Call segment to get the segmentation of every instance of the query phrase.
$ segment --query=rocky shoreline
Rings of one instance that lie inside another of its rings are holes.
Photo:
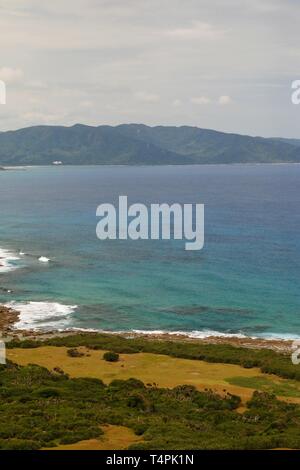
[[[270,349],[278,352],[285,353],[290,353],[292,349],[293,340],[275,339],[253,338],[249,337],[223,336],[210,336],[203,338],[190,338],[186,336],[182,335],[178,335],[170,334],[165,333],[165,334],[150,335],[142,334],[138,334],[135,336],[142,336],[143,338],[154,339],[158,339],[172,341],[182,341],[198,343],[215,344],[230,344],[237,347],[243,347],[251,349]]]
[[[0,305],[0,333],[1,331],[3,336],[4,336],[12,331],[15,323],[18,321],[20,313],[11,308],[4,306]]]
[[[293,340],[275,339],[270,339],[228,336],[211,336],[203,338],[191,338],[184,335],[163,333],[151,334],[128,332],[99,332],[100,333],[112,334],[130,338],[142,337],[143,339],[155,340],[176,341],[212,344],[230,344],[237,347],[243,347],[253,349],[269,349],[283,353],[290,353],[292,349]],[[67,336],[77,334],[98,334],[95,332],[90,332],[86,330],[74,330],[70,329],[62,332],[57,330],[49,331],[23,330],[18,330],[14,329],[14,325],[19,319],[20,312],[6,306],[0,305],[0,334],[8,341],[15,338],[41,339],[45,339],[56,336]]]

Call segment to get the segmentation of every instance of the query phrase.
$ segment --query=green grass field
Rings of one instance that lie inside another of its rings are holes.
[[[300,383],[277,378],[273,376],[261,373],[258,368],[244,368],[238,365],[232,364],[209,363],[204,361],[199,361],[171,357],[166,355],[147,353],[121,354],[118,362],[113,363],[107,362],[102,359],[105,350],[90,350],[85,347],[79,347],[78,351],[84,354],[80,357],[70,357],[67,353],[68,347],[43,346],[38,348],[16,348],[8,350],[8,358],[14,362],[23,365],[34,363],[52,370],[58,366],[71,377],[86,377],[97,378],[108,384],[113,380],[118,379],[125,380],[134,377],[146,384],[155,384],[159,387],[172,388],[183,384],[195,386],[199,390],[211,389],[222,395],[227,392],[239,395],[243,404],[250,399],[254,390],[266,390],[265,385],[269,384],[267,391],[274,393],[279,397],[300,399]]]

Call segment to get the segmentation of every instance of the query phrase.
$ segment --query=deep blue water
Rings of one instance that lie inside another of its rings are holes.
[[[15,301],[19,307],[25,306],[22,321],[33,327],[55,326],[120,330],[216,331],[226,333],[241,333],[254,336],[283,335],[300,336],[300,165],[222,165],[216,166],[116,167],[67,167],[33,168],[0,172],[0,247],[16,252],[21,251],[28,254],[13,262],[19,268],[0,274],[0,303]],[[185,251],[183,241],[99,241],[96,237],[96,207],[103,202],[117,203],[120,194],[128,195],[129,202],[205,203],[205,245],[202,251]],[[41,255],[51,259],[50,263],[41,263],[38,259]],[[78,305],[77,309],[64,310],[63,305]],[[46,303],[26,305],[28,301]]]

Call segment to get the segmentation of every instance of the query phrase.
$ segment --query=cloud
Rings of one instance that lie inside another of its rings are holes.
[[[31,80],[26,83],[26,86],[35,90],[46,90],[48,87],[47,83],[40,80]]]
[[[267,135],[279,135],[299,137],[299,108],[290,110],[290,84],[295,77],[295,65],[300,55],[297,48],[299,33],[300,9],[295,8],[295,0],[218,0],[160,1],[142,2],[138,0],[60,0],[45,2],[38,0],[1,0],[0,15],[1,46],[0,79],[6,82],[9,96],[6,106],[0,106],[0,130],[22,127],[32,120],[36,123],[57,120],[57,124],[80,122],[96,125],[138,121],[148,124],[193,125],[233,132]],[[275,115],[277,119],[270,119],[270,115]]]
[[[63,116],[60,114],[53,114],[31,111],[33,112],[26,112],[22,114],[22,118],[26,123],[28,125],[37,125],[42,123],[45,124],[54,124],[58,122]]]
[[[166,31],[165,34],[170,37],[177,39],[186,40],[193,40],[198,39],[209,40],[213,40],[218,39],[223,36],[227,31],[213,27],[210,23],[206,23],[198,21],[193,21],[190,27],[185,27],[177,28],[170,30]]]
[[[179,107],[183,104],[182,103],[180,99],[175,99],[174,101],[173,99],[172,105],[175,107]]]
[[[211,101],[209,97],[203,96],[199,96],[201,97],[194,97],[189,100],[194,104],[201,105],[209,104]]]
[[[159,95],[156,94],[143,91],[140,91],[135,93],[135,97],[140,101],[146,102],[149,103],[155,103],[159,102],[160,98]]]
[[[19,68],[3,67],[1,68],[0,69],[0,79],[7,83],[11,83],[20,81],[23,77],[23,71]]]
[[[227,95],[223,95],[219,97],[218,102],[219,105],[224,106],[230,104],[232,101],[231,97]]]
[[[89,100],[84,100],[80,102],[79,105],[84,108],[92,108],[93,106],[93,102]]]

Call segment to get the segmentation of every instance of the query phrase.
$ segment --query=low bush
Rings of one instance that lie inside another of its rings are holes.
[[[103,355],[103,359],[108,362],[118,362],[119,358],[119,354],[115,352],[111,351],[107,352],[106,351]]]
[[[81,352],[77,349],[75,348],[71,348],[67,350],[67,352],[68,356],[73,357],[83,357],[84,355],[85,354]]]
[[[60,396],[60,393],[58,389],[48,387],[44,387],[39,389],[35,392],[37,396],[44,398],[56,398]]]

